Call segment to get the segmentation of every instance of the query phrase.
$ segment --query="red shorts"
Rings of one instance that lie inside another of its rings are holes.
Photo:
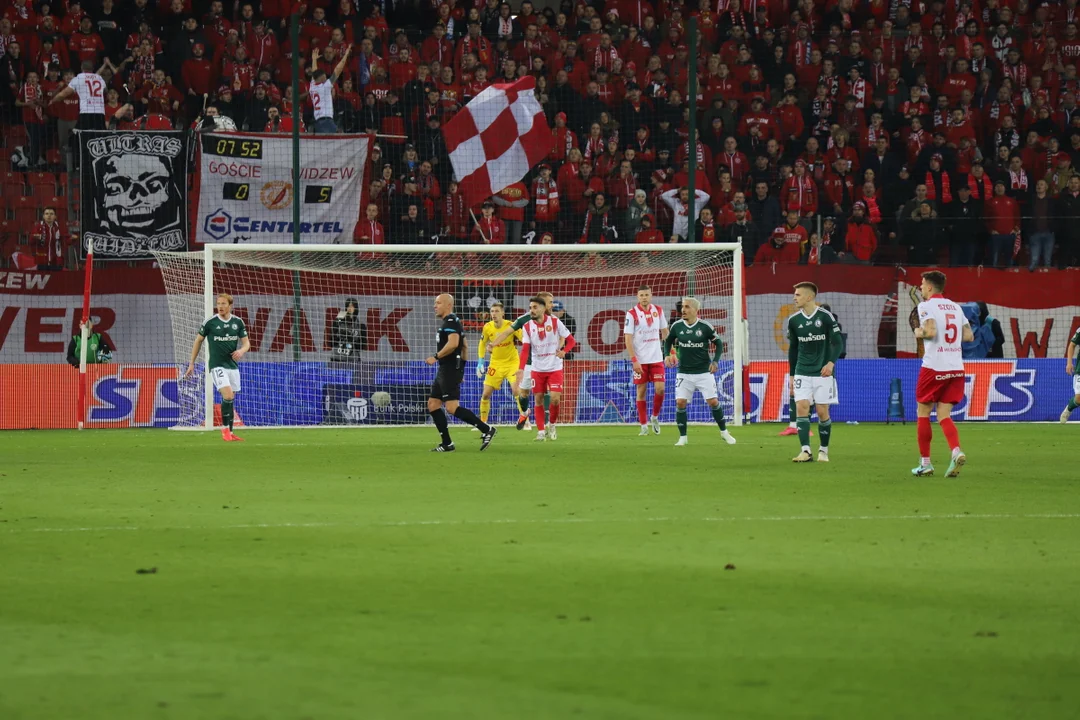
[[[920,372],[916,390],[916,398],[919,403],[940,403],[957,404],[963,400],[965,388],[965,371],[938,371],[923,367]]]
[[[644,385],[650,383],[665,382],[665,368],[663,362],[641,364],[642,374],[633,373],[633,385]]]
[[[562,392],[563,388],[563,371],[559,370],[548,372],[539,372],[534,369],[532,373],[533,388],[532,389],[534,394],[543,394],[549,392]]]

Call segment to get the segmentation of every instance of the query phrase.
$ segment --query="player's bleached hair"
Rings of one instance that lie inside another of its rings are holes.
[[[546,301],[549,302],[554,299],[554,295],[550,292],[547,291],[543,291],[536,294],[536,297],[542,298]]]
[[[683,307],[690,307],[696,312],[700,311],[701,305],[700,301],[693,297],[688,296],[683,298],[681,302]]]
[[[497,308],[502,309],[504,308],[504,303],[501,301],[497,300],[491,304],[489,309],[493,309]]]
[[[218,300],[223,298],[227,301],[230,306],[232,306],[234,301],[233,296],[227,293],[219,293],[217,296]]]
[[[930,271],[922,273],[921,277],[931,284],[934,288],[940,292],[945,289],[946,279],[945,274],[939,271]]]

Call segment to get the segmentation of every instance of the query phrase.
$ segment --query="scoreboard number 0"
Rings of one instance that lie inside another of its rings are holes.
[[[331,202],[333,188],[330,186],[310,185],[305,187],[304,204],[326,204]]]
[[[249,199],[250,195],[250,185],[247,183],[236,183],[226,182],[223,186],[223,200],[245,201]]]

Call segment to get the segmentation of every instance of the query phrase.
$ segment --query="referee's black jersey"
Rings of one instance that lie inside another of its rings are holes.
[[[451,313],[442,319],[442,323],[437,334],[437,351],[441,352],[445,346],[450,336],[455,333],[459,335],[459,340],[456,349],[449,355],[439,357],[439,363],[440,369],[453,370],[461,370],[464,366],[463,354],[465,342],[463,325],[457,314]]]

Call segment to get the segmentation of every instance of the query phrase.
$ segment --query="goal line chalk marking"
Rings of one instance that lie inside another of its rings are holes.
[[[216,525],[111,526],[87,527],[9,527],[5,529],[8,534],[25,533],[64,533],[233,530],[250,529],[325,528],[375,528],[488,525],[598,524],[605,523],[756,523],[813,522],[922,521],[1080,519],[1080,513],[1008,514],[955,513],[951,514],[918,514],[901,515],[858,515],[742,516],[685,518],[673,517],[613,518],[580,518],[576,517],[525,519],[449,519],[359,522],[355,523],[341,522],[255,523]]]

